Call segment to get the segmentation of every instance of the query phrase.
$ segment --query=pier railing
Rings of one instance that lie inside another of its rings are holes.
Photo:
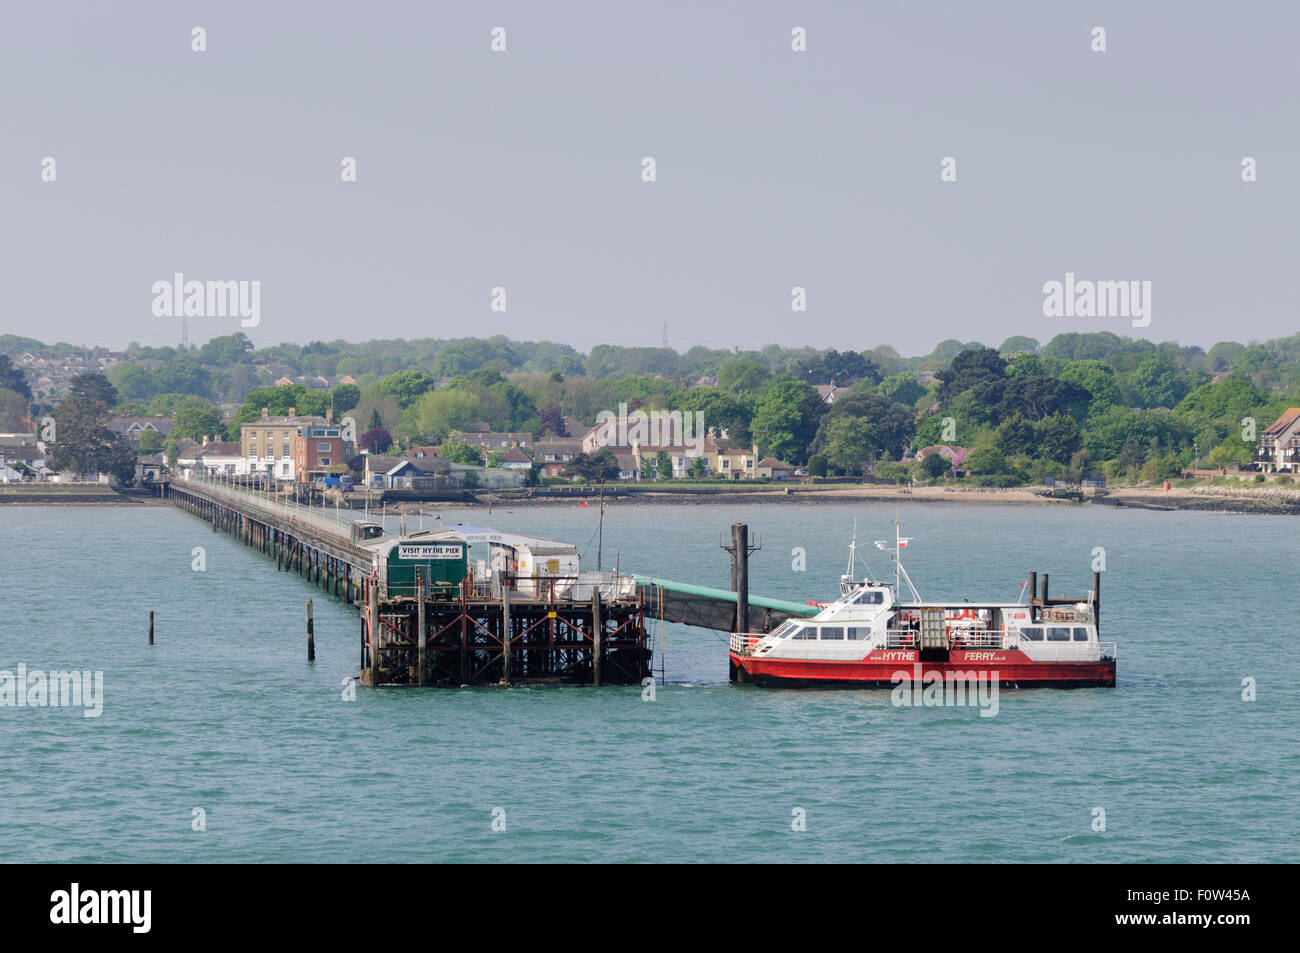
[[[319,510],[299,504],[280,501],[261,493],[236,487],[227,482],[211,477],[195,475],[188,478],[182,482],[200,485],[208,494],[237,505],[247,511],[267,516],[275,516],[297,526],[309,526],[321,533],[336,537],[343,542],[350,542],[350,519],[346,522],[325,510]]]

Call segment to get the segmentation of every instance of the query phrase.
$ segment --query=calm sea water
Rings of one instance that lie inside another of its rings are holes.
[[[340,682],[358,667],[357,614],[182,512],[163,507],[0,507],[0,571],[4,580],[2,668],[103,670],[106,690],[102,717],[86,719],[78,709],[0,708],[0,861],[825,861],[1262,862],[1300,860],[1300,756],[1295,725],[1300,682],[1294,602],[1300,524],[1294,518],[1132,511],[911,504],[901,508],[910,569],[923,597],[1015,598],[1028,570],[1050,571],[1055,596],[1087,590],[1094,547],[1105,548],[1102,637],[1119,641],[1119,685],[1115,689],[1003,691],[997,717],[979,718],[976,708],[894,708],[887,692],[765,689],[728,684],[725,636],[669,624],[662,633],[666,682],[647,703],[640,688],[360,689],[346,702]],[[610,506],[604,532],[604,565],[726,587],[729,565],[717,542],[733,520],[748,521],[764,547],[752,560],[752,592],[800,600],[834,595],[855,516],[861,541],[892,536],[893,505],[716,505]],[[444,510],[442,517],[576,541],[594,566],[596,507],[498,508],[492,513]],[[304,603],[315,597],[317,660],[305,661]],[[206,548],[206,572],[191,570],[195,546]],[[1241,700],[1246,677],[1257,680],[1257,701]],[[794,548],[806,550],[807,571],[792,571]],[[157,644],[146,645],[150,609],[156,612]],[[196,807],[206,812],[206,831],[191,829]],[[505,831],[491,829],[496,808],[505,810]],[[1092,830],[1096,808],[1105,811],[1106,831]],[[806,817],[806,830],[792,830],[796,808]]]

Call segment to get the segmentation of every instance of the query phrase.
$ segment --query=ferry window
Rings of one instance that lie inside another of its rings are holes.
[[[793,638],[797,640],[816,640],[816,629],[804,626],[800,626],[794,630]]]
[[[837,626],[823,626],[820,630],[820,638],[823,640],[844,640],[844,632],[843,627]]]
[[[1070,638],[1070,629],[1062,627],[1052,627],[1047,630],[1047,639],[1050,641],[1068,641]]]
[[[1074,641],[1088,641],[1088,634],[1086,628],[1080,627],[1073,628],[1073,635]]]
[[[868,630],[864,627],[848,627],[846,630],[847,640],[866,640]]]
[[[797,628],[797,624],[787,621],[780,626],[774,631],[773,635],[778,638],[786,638],[790,636],[793,631]]]
[[[1040,627],[1027,627],[1021,629],[1021,634],[1025,636],[1028,640],[1035,641],[1043,641],[1043,629]]]

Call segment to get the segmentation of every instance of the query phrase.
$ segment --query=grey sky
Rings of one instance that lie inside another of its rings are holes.
[[[286,340],[505,335],[566,341],[585,351],[595,344],[658,345],[665,320],[671,346],[749,347],[772,343],[863,349],[883,342],[919,354],[947,336],[996,344],[1009,335],[1093,329],[1204,345],[1296,332],[1298,8],[1295,3],[655,3],[10,3],[0,24],[0,274],[6,294],[0,331],[87,344],[176,344],[180,321],[151,315],[152,282],[172,277],[261,280],[262,323],[246,332],[260,346]],[[1041,286],[1070,270],[1081,278],[1152,280],[1152,325],[1141,332],[1122,319],[1045,319]],[[191,341],[239,330],[237,318],[191,318]],[[790,288],[807,287],[809,312],[791,313]],[[341,157],[357,158],[359,182],[340,183]],[[940,182],[941,157],[957,158],[957,182]],[[808,52],[790,51],[792,27],[807,28]],[[492,27],[506,28],[508,52],[490,52]],[[1106,27],[1108,52],[1090,51],[1092,27]],[[1240,161],[1255,156],[1259,181],[1242,183]],[[489,293],[505,286],[509,311],[490,311]],[[207,52],[191,52],[191,27],[207,29]],[[41,158],[56,158],[57,182],[40,182]],[[640,160],[655,157],[658,181],[641,182]]]

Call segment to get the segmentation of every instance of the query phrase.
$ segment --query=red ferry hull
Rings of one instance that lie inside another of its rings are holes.
[[[989,678],[995,674],[1001,686],[1108,687],[1115,686],[1115,659],[1085,662],[1069,661],[1035,662],[1018,650],[952,651],[948,661],[919,661],[916,650],[874,651],[867,659],[854,661],[765,658],[728,653],[736,681],[751,681],[760,685],[839,687],[892,687],[904,678],[914,679],[918,662],[922,680],[933,673],[941,679],[948,674]]]

